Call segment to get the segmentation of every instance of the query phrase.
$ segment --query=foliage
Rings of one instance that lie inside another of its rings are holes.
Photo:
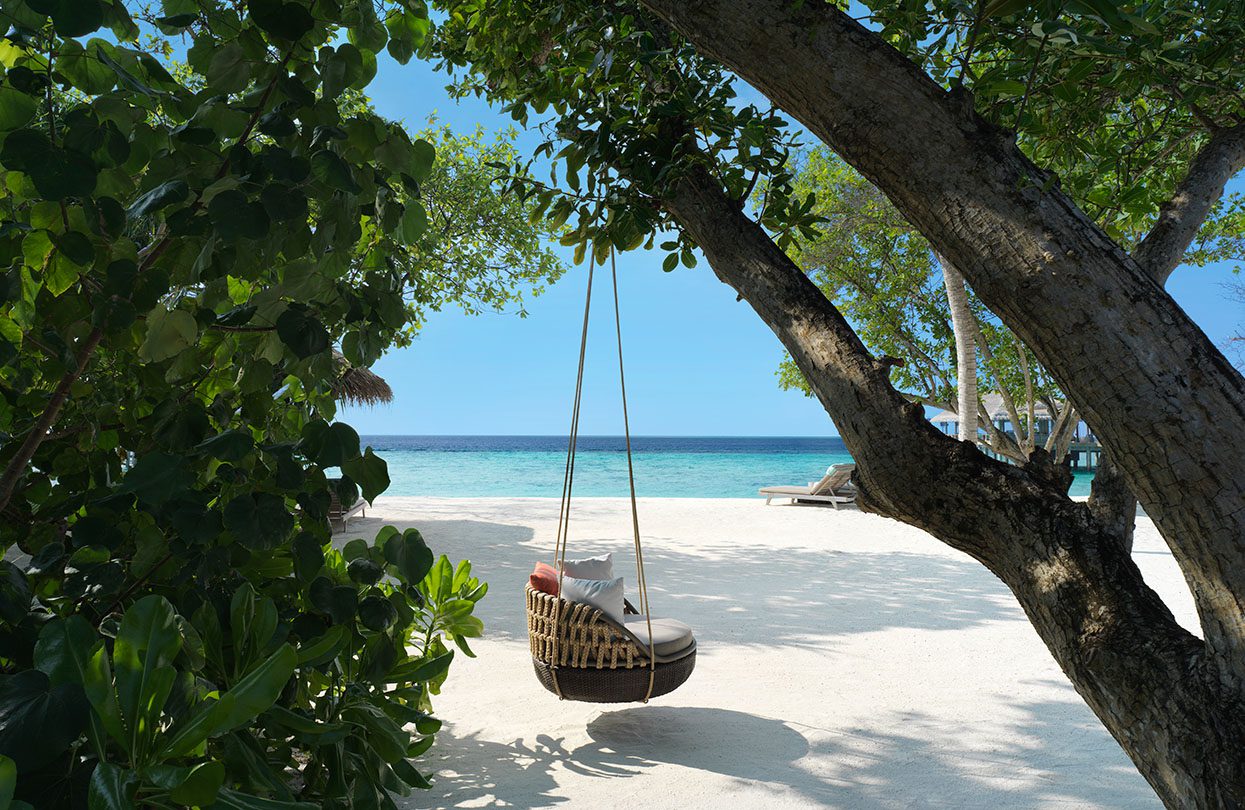
[[[425,229],[439,189],[488,176],[470,139],[453,162],[434,168],[435,146],[375,114],[361,97],[382,49],[403,63],[420,47],[430,22],[421,2],[356,2],[171,0],[133,14],[117,0],[13,0],[2,7],[8,33],[0,45],[0,464],[0,547],[0,756],[0,789],[47,808],[133,795],[145,805],[389,807],[386,793],[425,780],[406,760],[425,751],[437,723],[426,715],[451,658],[447,646],[480,633],[471,609],[484,591],[466,565],[437,561],[415,533],[382,532],[374,545],[354,542],[340,553],[328,549],[330,486],[346,503],[388,487],[386,464],[334,417],[335,345],[357,366],[410,339],[413,313],[450,303],[492,307],[513,300],[511,286],[556,275],[509,207],[490,245],[444,246],[449,255],[483,256],[476,265],[446,267],[419,252],[432,242]],[[507,276],[488,268],[489,256],[521,257],[533,263]],[[179,42],[186,63],[164,67]],[[442,132],[432,142],[461,144]]]
[[[802,153],[791,184],[797,194],[813,194],[817,202],[811,210],[821,220],[813,238],[799,236],[788,249],[789,254],[846,316],[872,352],[901,359],[904,363],[891,371],[895,386],[913,400],[954,409],[957,383],[954,336],[939,264],[929,245],[874,187],[828,150],[819,148]],[[1027,347],[970,293],[970,304],[977,323],[979,394],[998,393],[1016,404],[1019,415],[1027,412],[1029,402],[1044,402],[1053,414],[1062,411],[1064,396]],[[779,385],[812,395],[807,383],[789,357],[779,368]],[[1020,424],[1020,433],[1029,433],[1027,422]]]
[[[974,4],[945,0],[916,4],[893,0],[868,0],[868,20],[892,43],[947,87],[962,87],[972,92],[978,110],[999,125],[1017,133],[1020,145],[1039,165],[1057,175],[1059,184],[1114,238],[1130,246],[1151,227],[1160,204],[1169,198],[1193,156],[1215,129],[1241,122],[1244,111],[1239,91],[1245,72],[1235,46],[1245,32],[1245,20],[1235,2],[1119,4],[1105,0],[996,0]],[[1232,243],[1217,247],[1239,257],[1241,230],[1231,230]],[[1232,196],[1221,209],[1238,207],[1240,196]],[[1204,239],[1213,238],[1213,229],[1202,232]]]

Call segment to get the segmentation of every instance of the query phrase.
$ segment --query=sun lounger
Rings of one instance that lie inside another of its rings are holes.
[[[770,504],[775,497],[789,499],[791,503],[830,503],[837,509],[840,503],[853,503],[857,494],[850,482],[851,473],[855,469],[855,464],[839,464],[829,467],[822,479],[805,486],[774,486],[760,489],[759,494],[766,497],[766,505]]]
[[[360,497],[348,508],[344,507],[338,496],[334,487],[330,487],[330,504],[328,516],[333,532],[345,531],[349,518],[357,514],[365,517],[366,501]]]

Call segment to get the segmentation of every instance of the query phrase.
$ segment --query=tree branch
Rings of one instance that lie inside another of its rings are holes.
[[[1160,208],[1157,222],[1133,252],[1133,258],[1151,278],[1162,285],[1178,265],[1216,202],[1222,197],[1226,183],[1245,166],[1245,123],[1233,127],[1217,129],[1191,162],[1187,173],[1171,197]]]

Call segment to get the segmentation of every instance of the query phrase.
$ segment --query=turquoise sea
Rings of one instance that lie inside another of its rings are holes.
[[[725,498],[756,497],[758,488],[769,485],[802,484],[819,479],[829,465],[852,461],[841,439],[834,437],[645,437],[632,437],[637,494],[643,497]],[[386,495],[465,497],[560,497],[567,445],[566,437],[544,436],[362,436],[362,440],[387,461],[391,483]],[[624,439],[618,436],[580,436],[573,494],[589,497],[623,497],[627,495],[627,468]],[[1091,474],[1079,474],[1072,488],[1072,495],[1088,495]]]

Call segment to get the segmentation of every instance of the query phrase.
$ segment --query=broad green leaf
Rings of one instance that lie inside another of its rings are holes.
[[[275,702],[297,666],[298,655],[290,644],[284,644],[267,659],[248,673],[217,701],[201,707],[191,719],[181,725],[164,743],[163,754],[168,758],[183,756],[196,748],[209,738],[220,735],[253,721]]]
[[[47,765],[65,752],[86,727],[89,709],[82,687],[70,682],[53,687],[46,673],[38,670],[24,670],[5,678],[0,684],[0,755],[12,758],[20,772],[32,771]]]
[[[456,653],[452,650],[431,658],[409,660],[392,669],[385,678],[385,682],[396,683],[416,683],[434,680],[447,671]]]
[[[139,357],[149,362],[160,362],[176,356],[194,344],[198,337],[198,325],[193,316],[182,310],[167,310],[163,304],[159,304],[148,313],[146,320],[147,329],[145,338],[138,351]]]
[[[108,733],[128,752],[130,744],[130,739],[126,732],[114,689],[113,676],[106,648],[100,645],[90,657],[85,675],[84,691],[96,715]]]
[[[433,566],[434,557],[418,530],[411,528],[398,535],[391,535],[384,543],[383,550],[385,559],[396,567],[404,582],[408,584],[417,584],[424,580]]]
[[[189,186],[184,180],[172,180],[161,184],[143,194],[131,205],[127,212],[129,217],[136,218],[150,215],[168,206],[183,202],[189,197]]]
[[[389,487],[390,481],[387,464],[383,459],[375,455],[371,447],[367,447],[362,455],[343,461],[340,466],[343,472],[351,478],[360,487],[363,497],[370,503]]]
[[[163,596],[149,595],[132,604],[123,615],[113,652],[113,663],[118,704],[131,741],[131,750],[136,760],[141,762],[160,723],[161,714],[173,684],[174,671],[171,665],[183,645],[173,606]]]
[[[347,627],[340,625],[336,625],[331,627],[322,635],[308,643],[304,644],[298,648],[298,666],[314,667],[326,663],[336,657],[344,647],[349,631]]]
[[[301,359],[327,351],[331,344],[328,332],[320,321],[303,310],[291,306],[276,320],[277,333],[281,340]]]
[[[0,85],[0,132],[9,132],[23,127],[33,119],[37,108],[37,102],[35,98],[9,85]]]
[[[135,806],[133,799],[137,785],[135,773],[108,762],[99,762],[92,773],[88,788],[87,805],[88,810],[132,810]]]
[[[276,800],[258,797],[227,788],[222,788],[212,810],[323,810],[320,806],[312,803]]]
[[[225,780],[225,768],[222,762],[206,762],[194,766],[184,781],[170,791],[169,798],[176,803],[187,806],[206,807],[213,804]]]
[[[302,433],[302,450],[312,462],[322,467],[340,467],[346,460],[359,457],[359,438],[357,432],[347,424],[339,422],[329,424],[320,419],[307,424]]]
[[[57,68],[76,88],[89,95],[105,94],[115,86],[116,78],[114,72],[100,61],[93,51],[105,44],[104,40],[92,38],[84,46],[74,39],[66,39],[61,42],[57,62]]]
[[[11,806],[16,787],[17,771],[15,762],[8,756],[0,755],[0,809],[6,810]]]

